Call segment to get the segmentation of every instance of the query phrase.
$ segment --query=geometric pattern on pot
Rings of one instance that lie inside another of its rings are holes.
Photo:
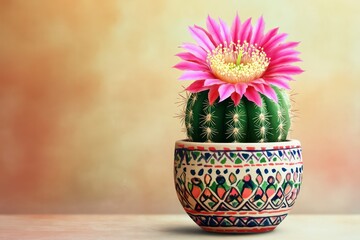
[[[200,226],[223,227],[267,227],[277,225],[281,223],[286,216],[286,214],[277,216],[269,217],[247,217],[225,216],[205,216],[189,214],[193,221],[197,223]]]
[[[287,209],[293,205],[296,198],[300,191],[300,186],[302,175],[302,166],[295,166],[290,168],[283,168],[279,170],[274,168],[270,169],[265,169],[257,168],[255,178],[249,169],[235,169],[235,171],[230,171],[227,169],[216,169],[215,178],[211,168],[205,170],[201,168],[197,171],[192,169],[189,174],[186,167],[184,167],[181,174],[176,177],[176,189],[180,200],[185,208],[200,211],[244,211],[253,210],[257,211],[278,209],[282,208]],[[244,174],[241,174],[243,170]]]
[[[261,144],[243,148],[239,147],[230,148],[219,145],[212,145],[200,143],[196,145],[180,141],[176,146],[175,150],[174,173],[176,191],[179,199],[185,210],[196,223],[203,227],[213,227],[214,223],[218,222],[217,226],[226,227],[243,225],[247,227],[264,227],[274,226],[280,223],[293,205],[300,191],[303,171],[302,157],[300,144],[290,145],[284,145],[284,143],[272,144]],[[257,218],[258,221],[251,221],[247,224],[248,217]],[[218,221],[219,216],[225,217],[226,220]],[[255,222],[260,223],[255,226]]]
[[[292,147],[294,148],[280,149],[254,150],[220,150],[212,149],[211,151],[199,150],[194,150],[186,148],[175,148],[175,162],[186,165],[202,163],[207,164],[239,164],[246,163],[253,164],[257,163],[282,162],[297,162],[302,159],[300,147]]]

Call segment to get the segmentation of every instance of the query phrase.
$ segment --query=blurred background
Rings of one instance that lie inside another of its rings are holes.
[[[160,0],[146,1],[134,0],[72,1],[68,0],[39,1],[1,0],[0,8],[0,213],[183,213],[173,186],[173,149],[175,140],[184,138],[178,118],[174,118],[179,109],[176,104],[183,82],[176,81],[181,73],[171,67],[179,61],[174,55],[181,50],[177,47],[183,42],[193,41],[186,27],[193,24],[204,26],[207,15],[224,18],[230,24],[237,10],[242,19],[264,15],[267,30],[279,26],[281,31],[289,33],[289,41],[301,41],[300,49],[303,62],[299,64],[305,71],[292,85],[298,117],[295,121],[291,137],[302,140],[305,169],[304,183],[293,213],[360,213],[359,171],[360,167],[359,147],[360,127],[360,30],[360,2],[353,0],[336,0],[268,1],[258,0],[250,1],[186,0],[176,1]]]

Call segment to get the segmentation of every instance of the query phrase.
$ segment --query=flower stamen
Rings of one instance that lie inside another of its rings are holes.
[[[270,61],[263,49],[258,47],[257,45],[250,44],[245,41],[242,45],[239,41],[237,44],[233,43],[223,45],[221,44],[211,52],[210,51],[207,57],[207,61],[214,75],[224,82],[233,83],[238,83],[240,82],[247,83],[262,76],[266,70],[269,65]]]

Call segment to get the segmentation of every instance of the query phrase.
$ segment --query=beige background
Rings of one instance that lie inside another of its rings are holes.
[[[178,61],[174,55],[179,51],[178,44],[191,40],[186,27],[195,23],[204,26],[207,13],[231,22],[237,10],[241,18],[265,16],[266,29],[279,26],[281,31],[290,33],[289,40],[302,42],[299,48],[304,62],[299,65],[307,71],[292,84],[299,116],[296,120],[291,137],[302,140],[305,166],[303,188],[294,209],[295,213],[360,213],[359,173],[360,165],[359,150],[360,123],[360,60],[359,1],[352,0],[252,1],[185,0],[177,1],[162,0],[78,1],[0,1],[0,204],[0,213],[171,213],[182,212],[173,187],[172,162],[174,141],[184,137],[178,120],[172,117],[179,111],[175,103],[182,84],[176,80],[180,72],[171,68]]]

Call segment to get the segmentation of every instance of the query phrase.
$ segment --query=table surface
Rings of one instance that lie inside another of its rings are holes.
[[[288,239],[295,240],[300,239],[304,240],[317,239],[355,239],[360,240],[360,215],[299,215],[291,214],[272,232],[257,234],[228,234],[208,233],[201,230],[186,214],[180,215],[0,215],[0,240],[39,240],[48,239],[55,240],[59,239],[64,240],[72,239],[81,240],[109,240],[130,239],[225,239]]]

